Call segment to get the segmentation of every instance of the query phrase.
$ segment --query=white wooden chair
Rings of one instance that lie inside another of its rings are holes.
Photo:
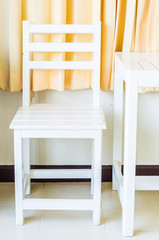
[[[19,108],[9,128],[14,129],[14,148],[15,170],[15,183],[16,225],[23,225],[23,210],[33,209],[38,210],[89,210],[93,211],[93,221],[95,225],[100,224],[101,187],[101,159],[102,137],[102,130],[106,128],[103,111],[100,107],[100,54],[101,32],[101,23],[97,22],[93,25],[41,25],[31,24],[27,21],[23,21],[23,106]],[[66,105],[40,104],[30,105],[30,69],[68,69],[93,70],[92,88],[93,90],[93,105]],[[92,139],[93,156],[92,169],[76,170],[59,170],[61,169],[52,170],[30,169],[30,145],[29,140],[32,138],[83,138]],[[91,178],[91,191],[93,195],[92,199],[41,199],[25,198],[25,194],[30,194],[30,178],[82,178]],[[88,33],[94,35],[94,41],[89,43],[35,43],[29,42],[29,33]],[[94,55],[93,61],[31,61],[29,58],[29,52],[92,52]]]

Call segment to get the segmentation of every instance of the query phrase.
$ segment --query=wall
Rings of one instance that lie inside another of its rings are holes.
[[[138,124],[138,134],[137,139],[138,143],[137,148],[137,164],[159,164],[159,93],[148,93],[146,94],[139,94]],[[91,152],[91,140],[64,140],[60,139],[56,140],[48,139],[50,140],[40,140],[38,141],[33,139],[31,145],[31,160],[32,164],[60,164],[64,165],[69,164],[78,164],[76,165],[90,164]],[[17,109],[21,104],[21,93],[11,93],[0,90],[0,165],[13,165],[13,131],[9,129],[9,125]],[[113,130],[113,92],[101,92],[101,103],[104,109],[107,123],[107,130],[103,134],[103,154],[102,161],[103,165],[107,165],[112,164],[112,152]],[[65,92],[58,92],[49,90],[44,92],[35,93],[33,102],[46,102],[63,103],[61,102],[70,103],[70,102],[77,103],[90,103],[91,99],[91,90],[75,91],[66,90]],[[37,150],[39,150],[39,154],[37,154]]]

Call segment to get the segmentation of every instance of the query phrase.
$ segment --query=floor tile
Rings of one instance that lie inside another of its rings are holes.
[[[75,198],[79,199],[86,198],[92,198],[92,197],[90,193],[91,188],[89,187],[91,186],[90,183],[45,183],[45,196],[49,198],[71,198],[71,199]]]
[[[73,239],[80,240],[90,240],[88,239],[96,240],[105,240],[106,238],[106,233],[104,227],[99,227],[85,228],[81,228],[79,225],[79,228],[74,228],[74,226],[67,228],[65,228],[62,224],[60,230],[58,229],[50,228],[50,224],[48,227],[47,224],[44,228],[44,225],[40,227],[39,236],[38,240],[42,240],[45,239],[50,240],[54,239],[58,240],[62,239],[75,240]]]
[[[14,184],[6,183],[8,184],[2,183],[0,186],[0,240],[46,240],[81,239],[94,240],[98,239],[103,240],[146,240],[150,239],[155,240],[159,240],[159,192],[154,192],[150,191],[144,192],[138,191],[136,192],[135,211],[135,229],[133,238],[128,237],[124,238],[122,235],[122,222],[121,220],[122,212],[117,191],[111,191],[111,183],[102,183],[102,199],[101,222],[101,226],[94,226],[92,219],[92,212],[88,211],[24,211],[25,222],[23,226],[15,226],[15,211],[14,188]],[[31,189],[31,195],[28,197],[47,198],[92,198],[90,191],[90,183],[33,183]]]
[[[158,200],[156,196],[156,192],[148,191],[147,192],[141,191],[136,191],[135,210],[135,218],[134,231],[134,235],[133,239],[135,240],[140,239],[150,239],[150,236],[156,236],[156,238],[159,231],[159,215],[156,213],[159,212],[159,204]],[[103,183],[102,194],[102,211],[104,218],[105,226],[107,234],[107,239],[131,239],[122,237],[122,211],[117,191],[112,191],[111,188],[111,184],[109,183],[105,183],[104,185]]]

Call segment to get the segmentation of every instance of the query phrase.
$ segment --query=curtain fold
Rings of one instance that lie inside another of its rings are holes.
[[[0,0],[0,27],[1,31],[0,40],[0,88],[4,90],[15,91],[20,91],[22,87],[21,70],[21,20],[20,22],[21,16],[21,0],[13,0],[15,1],[7,0]]]
[[[92,4],[93,0],[79,0],[81,1],[68,0],[67,3],[67,23],[70,24],[91,24],[92,22],[92,9],[93,11]],[[67,69],[66,74],[66,88],[71,89],[77,89],[90,88],[91,86],[91,71],[86,70],[84,71],[77,70],[69,71]],[[71,61],[90,60],[90,57],[91,59],[90,53],[67,53],[66,56],[66,60]],[[67,40],[67,41],[76,42],[87,42],[91,41],[91,37],[89,34],[85,35],[81,34],[71,34],[71,36],[70,37],[68,33]]]
[[[75,24],[90,24],[95,20],[99,20],[101,17],[102,25],[101,63],[101,89],[105,91],[113,90],[114,84],[114,52],[119,51],[130,52],[128,51],[145,52],[159,52],[159,33],[158,29],[159,15],[159,0],[68,0],[0,0],[0,26],[1,30],[0,45],[0,88],[5,90],[14,91],[20,91],[22,87],[22,79],[21,75],[22,61],[22,20],[28,20],[32,23]],[[83,89],[91,87],[91,71],[76,71],[52,70],[48,71],[40,70],[34,70],[32,73],[32,90],[37,91],[47,89],[53,89],[62,91],[66,88],[71,89]],[[35,34],[31,37],[33,41],[60,42],[72,42],[91,41],[91,35],[69,34]],[[88,60],[92,58],[91,54],[87,53],[33,53],[33,60]],[[159,89],[146,89],[143,91],[155,91]],[[100,5],[101,7],[101,15],[100,12]]]

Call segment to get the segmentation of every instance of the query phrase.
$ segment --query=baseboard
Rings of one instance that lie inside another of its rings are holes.
[[[141,176],[155,176],[159,175],[159,165],[137,165],[136,168],[136,175]],[[2,165],[4,166],[0,166],[0,182],[14,182],[14,166],[12,165]],[[70,165],[72,166],[64,165],[60,166],[46,165],[32,165],[31,168],[34,169],[44,169],[42,168],[49,169],[90,169],[91,166],[89,165]],[[112,180],[112,166],[110,165],[103,165],[102,168],[102,182],[111,182]],[[32,181],[37,182],[88,182],[91,180],[89,179],[64,179],[55,179],[57,180],[51,179],[35,179]]]
[[[2,165],[4,166],[0,166],[0,182],[14,182],[14,166],[12,165]],[[92,167],[89,165],[58,165],[60,166],[54,165],[32,165],[31,168],[34,169],[89,169]],[[34,179],[33,182],[88,182],[91,180],[89,179],[54,179]],[[112,168],[111,164],[110,166],[105,165],[103,166],[102,167],[102,181],[105,182],[111,182],[112,176]]]

